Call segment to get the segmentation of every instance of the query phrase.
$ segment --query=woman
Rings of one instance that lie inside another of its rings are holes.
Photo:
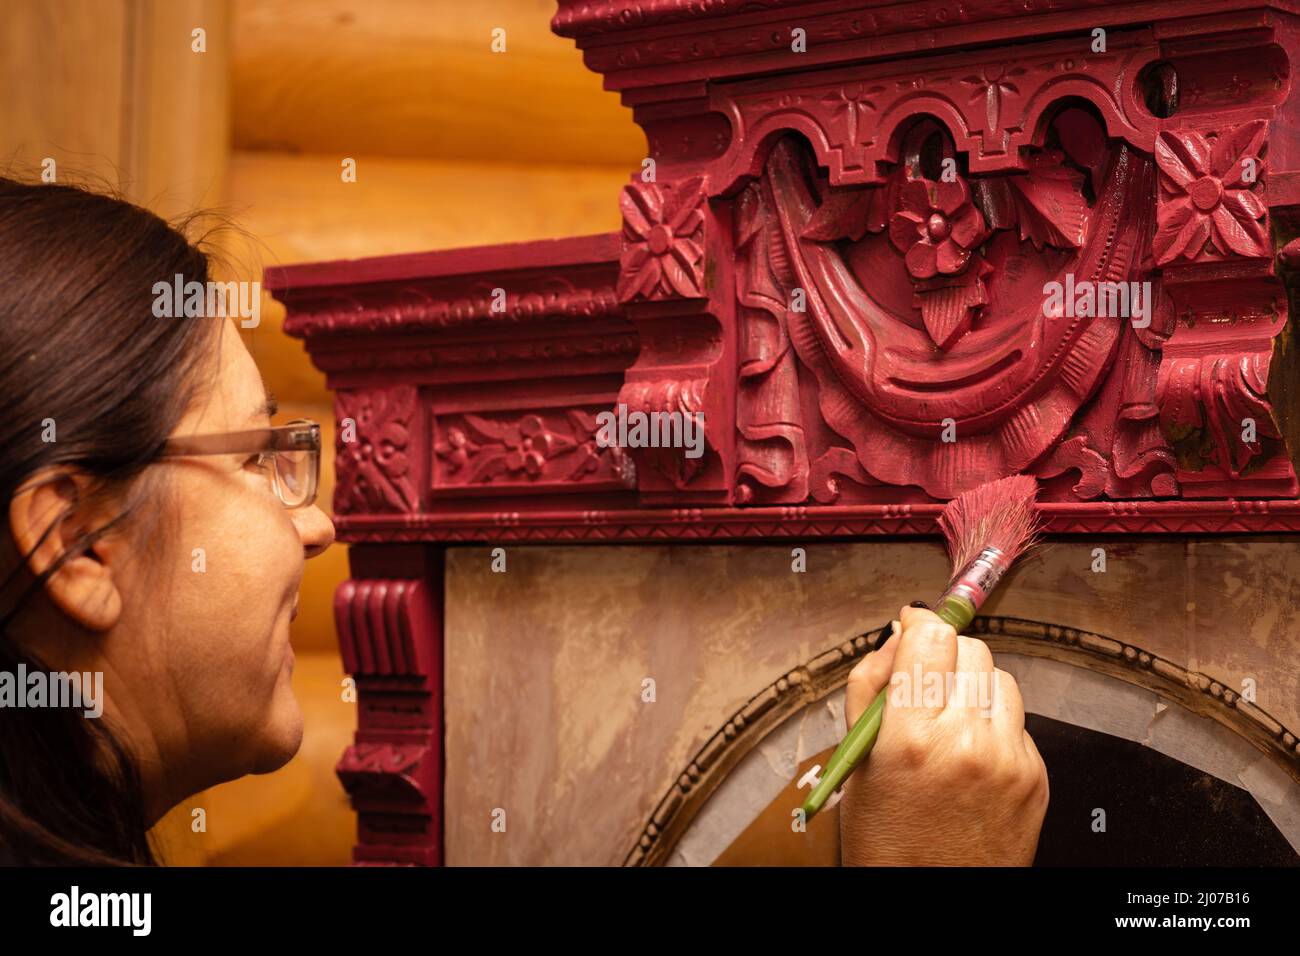
[[[0,499],[7,503],[8,531],[0,539],[0,674],[102,674],[102,716],[93,707],[5,706],[0,711],[0,863],[152,864],[147,829],[186,796],[244,774],[271,772],[292,758],[301,741],[301,715],[291,690],[289,630],[305,561],[330,546],[334,526],[314,504],[320,430],[308,424],[269,428],[275,407],[232,323],[220,317],[157,318],[154,285],[209,281],[206,257],[179,233],[148,211],[65,185],[25,185],[0,178]],[[846,785],[841,814],[845,863],[1030,863],[1048,798],[1045,769],[1024,728],[1023,708],[1010,675],[994,670],[987,646],[954,632],[927,611],[904,608],[901,633],[862,661],[850,676],[847,708],[850,725],[894,674],[980,672],[1000,683],[992,716],[951,696],[913,706],[891,694],[872,759]]]
[[[155,215],[121,201],[62,185],[28,185],[0,179],[0,487],[9,533],[0,537],[0,672],[102,674],[103,715],[86,717],[87,708],[6,706],[0,713],[0,845],[14,862],[79,864],[152,863],[147,829],[182,798],[225,780],[275,770],[292,757],[301,740],[301,714],[291,691],[289,631],[305,562],[333,541],[333,524],[310,500],[319,459],[318,429],[268,430],[274,410],[252,359],[229,320],[220,317],[156,318],[154,283],[209,281],[205,255]]]

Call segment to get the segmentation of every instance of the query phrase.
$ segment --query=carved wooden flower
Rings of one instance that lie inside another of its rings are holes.
[[[539,416],[527,415],[521,421],[519,427],[520,439],[517,445],[512,446],[506,457],[506,465],[508,469],[516,471],[521,469],[534,476],[540,474],[544,463],[560,443],[561,439],[546,428]],[[565,447],[572,447],[571,443],[565,442]]]
[[[896,248],[904,254],[908,270],[916,279],[928,279],[938,274],[951,275],[961,272],[969,261],[972,249],[982,241],[986,234],[984,218],[971,201],[970,189],[962,179],[950,182],[912,179],[905,184],[900,193],[900,209],[890,218],[889,235]]]
[[[704,224],[702,179],[696,178],[679,184],[669,192],[655,183],[632,183],[625,187],[619,199],[623,215],[625,244],[617,290],[620,301],[628,301],[640,295],[645,298],[686,297],[703,297],[703,228]]]
[[[1166,190],[1174,195],[1158,205],[1158,228],[1153,243],[1158,266],[1182,257],[1191,260],[1198,258],[1211,237],[1220,253],[1256,257],[1269,254],[1268,234],[1262,221],[1267,209],[1252,190],[1262,170],[1261,153],[1267,124],[1259,119],[1220,134],[1211,144],[1203,134],[1192,130],[1162,131],[1156,143],[1156,158]]]

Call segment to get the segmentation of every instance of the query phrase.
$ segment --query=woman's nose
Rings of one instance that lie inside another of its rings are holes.
[[[335,539],[335,528],[333,522],[319,507],[313,505],[306,508],[296,509],[290,512],[294,519],[304,546],[306,560],[312,558],[326,550]]]

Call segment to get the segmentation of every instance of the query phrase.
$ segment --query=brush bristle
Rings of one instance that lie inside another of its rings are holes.
[[[1037,481],[1032,476],[1017,475],[988,482],[958,496],[946,505],[939,518],[955,574],[962,569],[985,548],[994,547],[1004,552],[1013,561],[1033,543],[1038,531],[1035,504]]]

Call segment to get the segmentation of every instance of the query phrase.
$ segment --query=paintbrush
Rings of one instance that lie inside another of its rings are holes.
[[[1032,545],[1038,530],[1034,504],[1038,484],[1033,477],[1020,475],[991,481],[958,496],[947,504],[938,518],[954,573],[933,611],[959,634],[965,629],[1016,559]],[[822,776],[802,806],[805,822],[813,817],[869,753],[878,735],[886,701],[887,685],[856,722],[834,752]]]

